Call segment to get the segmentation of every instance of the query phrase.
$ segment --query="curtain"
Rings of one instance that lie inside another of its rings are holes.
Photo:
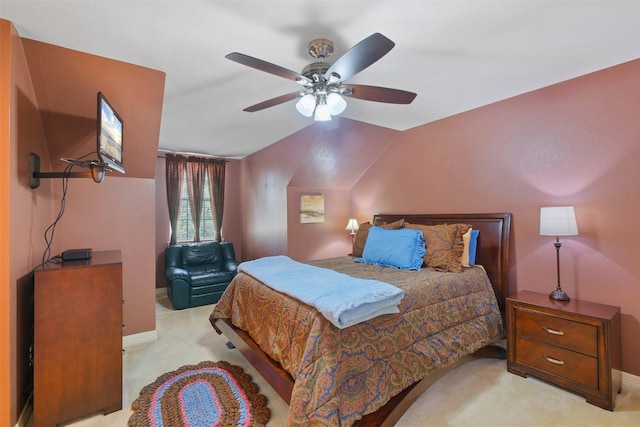
[[[209,189],[211,209],[213,216],[215,231],[215,238],[218,242],[222,240],[221,231],[223,216],[225,185],[225,179],[226,161],[218,159],[210,159],[207,164],[207,171],[209,179]]]
[[[194,230],[194,236],[193,241],[200,241],[200,227],[203,210],[205,175],[209,177],[209,185],[210,205],[213,217],[214,237],[218,242],[222,240],[221,231],[224,203],[226,160],[167,154],[166,159],[166,172],[167,196],[171,229],[171,236],[170,245],[177,244],[178,222],[180,212],[181,192],[186,171],[187,180],[186,184],[189,200],[189,204]]]
[[[184,157],[171,154],[166,154],[166,178],[167,196],[169,215],[171,230],[170,245],[175,245],[177,241],[178,218],[180,210],[181,191],[185,167],[185,159]]]
[[[187,183],[190,205],[191,214],[194,227],[194,242],[200,242],[200,228],[202,213],[202,209],[204,194],[205,173],[207,169],[208,160],[202,158],[190,157],[187,161],[186,166],[188,182]]]

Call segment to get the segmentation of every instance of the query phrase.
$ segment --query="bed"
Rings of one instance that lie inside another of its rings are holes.
[[[466,268],[460,273],[435,272],[425,268],[418,272],[354,263],[352,256],[314,261],[309,264],[367,278],[377,278],[405,290],[399,314],[383,315],[344,329],[337,328],[312,307],[277,292],[244,273],[239,273],[209,317],[217,333],[223,333],[290,406],[289,425],[393,425],[420,394],[445,373],[476,356],[504,357],[504,349],[494,344],[502,340],[505,299],[508,292],[508,265],[511,215],[507,213],[485,214],[378,214],[373,217],[373,225],[391,224],[400,221],[414,225],[467,224],[478,232],[475,267]],[[422,280],[430,280],[431,286],[424,286]]]

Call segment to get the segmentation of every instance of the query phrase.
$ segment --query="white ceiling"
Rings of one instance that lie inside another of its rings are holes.
[[[397,43],[392,52],[347,82],[407,90],[419,94],[411,105],[397,105],[350,99],[344,117],[394,129],[403,130],[640,57],[640,0],[568,1],[495,1],[307,0],[275,1],[136,0],[104,1],[88,0],[0,1],[0,16],[13,22],[21,36],[166,72],[166,83],[159,147],[168,150],[241,158],[275,142],[313,122],[296,111],[294,101],[254,113],[243,112],[242,108],[301,88],[294,82],[229,61],[224,56],[234,50],[299,72],[314,59],[307,54],[307,42],[318,37],[330,38],[335,44],[334,60],[356,43],[378,31]]]

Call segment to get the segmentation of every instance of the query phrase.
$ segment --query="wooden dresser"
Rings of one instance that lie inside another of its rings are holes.
[[[614,410],[615,396],[620,391],[621,375],[620,308],[606,305],[572,299],[568,302],[554,301],[545,294],[523,291],[507,298],[507,328],[508,350],[507,367],[509,372],[525,377],[529,374],[560,386],[585,397],[587,402],[608,410]]]
[[[120,251],[95,251],[90,259],[56,263],[50,262],[34,271],[34,406],[33,411],[34,427],[51,426],[97,412],[109,413],[122,409],[122,265]]]

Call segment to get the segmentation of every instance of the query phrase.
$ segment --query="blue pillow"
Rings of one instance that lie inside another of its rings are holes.
[[[376,226],[371,226],[361,258],[355,258],[355,261],[385,266],[394,267],[407,270],[420,270],[423,262],[423,257],[426,251],[422,230],[406,228],[395,230],[384,229]]]
[[[469,245],[469,265],[475,265],[476,252],[477,244],[477,239],[479,234],[479,230],[472,229]]]

